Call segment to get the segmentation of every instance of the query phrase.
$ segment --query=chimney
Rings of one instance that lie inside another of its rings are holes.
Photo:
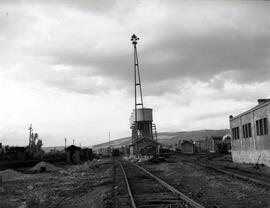
[[[270,100],[270,99],[258,99],[257,102],[258,100],[258,104],[260,104],[265,103],[265,102]]]
[[[229,117],[230,120],[234,118],[233,117],[231,114]]]

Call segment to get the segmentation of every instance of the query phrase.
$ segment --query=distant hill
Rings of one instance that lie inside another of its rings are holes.
[[[216,136],[220,136],[222,137],[230,132],[229,131],[228,129],[222,129],[220,130],[199,130],[193,131],[173,132],[162,132],[158,133],[158,142],[165,145],[172,145],[176,143],[180,140],[189,140],[198,141],[203,140],[207,137]],[[126,138],[121,138],[110,142],[110,146],[113,148],[117,148],[123,146],[129,145],[131,141],[131,137],[124,137]],[[109,142],[104,143],[98,144],[93,146],[93,149],[96,149],[109,147]]]

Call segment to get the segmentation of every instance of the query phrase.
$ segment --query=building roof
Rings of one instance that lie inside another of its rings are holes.
[[[9,151],[14,151],[18,152],[19,151],[25,151],[26,148],[24,147],[14,146],[16,147],[11,147],[6,150]]]
[[[77,146],[73,145],[71,145],[67,147],[66,150],[81,150],[81,148]]]
[[[156,145],[160,144],[159,143],[150,138],[146,137],[142,137],[144,138],[141,138],[133,143],[129,145],[131,146],[135,145],[137,143],[141,142],[141,141],[146,139],[155,144]]]
[[[269,104],[270,104],[270,99],[258,99],[258,104],[252,108],[246,111],[245,111],[242,113],[238,115],[234,116],[231,118],[229,119],[232,120],[233,120],[240,117],[253,111],[263,107]]]
[[[194,144],[192,140],[183,140],[181,143],[181,145],[187,143],[193,145]]]
[[[212,139],[215,140],[222,140],[223,137],[220,137],[212,136]]]

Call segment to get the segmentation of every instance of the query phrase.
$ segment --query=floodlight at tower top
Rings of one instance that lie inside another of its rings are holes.
[[[137,44],[137,42],[139,39],[134,33],[131,37],[132,44],[135,45]]]

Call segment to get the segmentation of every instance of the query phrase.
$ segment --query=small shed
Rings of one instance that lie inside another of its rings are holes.
[[[73,145],[71,145],[65,149],[66,153],[66,159],[68,163],[79,163],[81,158],[80,159],[81,152],[81,148],[77,146]]]
[[[0,160],[3,155],[4,153],[4,148],[2,147],[2,143],[0,143]]]
[[[188,154],[192,154],[196,151],[195,150],[194,144],[192,140],[183,140],[181,143],[181,152],[184,153]]]
[[[26,150],[26,148],[24,147],[14,146],[16,147],[11,147],[7,149],[6,154],[6,155],[9,159],[18,160],[25,160]]]
[[[148,156],[157,154],[159,151],[160,144],[153,140],[153,139],[146,137],[139,139],[131,144],[130,147],[130,154],[133,155],[148,155]]]
[[[222,143],[222,137],[217,136],[213,136],[210,138],[206,138],[206,143],[208,151],[209,152],[211,153],[218,152],[218,148]]]
[[[81,149],[81,159],[84,160],[92,160],[93,158],[93,152],[91,148],[85,148]]]
[[[200,140],[193,143],[196,143],[194,144],[195,146],[195,152],[202,153],[203,152],[207,152],[206,141],[204,140]]]

